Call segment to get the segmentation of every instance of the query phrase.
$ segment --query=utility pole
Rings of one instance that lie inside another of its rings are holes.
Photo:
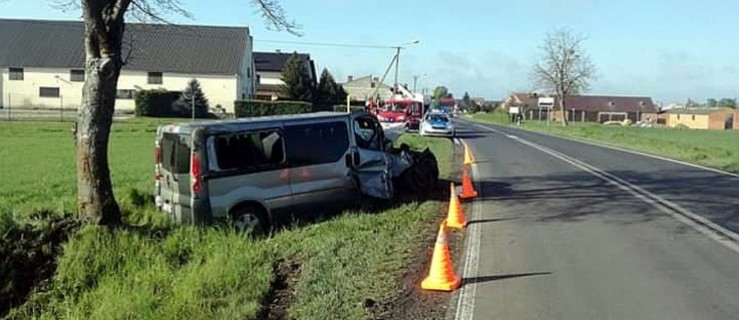
[[[398,86],[399,66],[399,59],[401,47],[399,45],[396,49],[395,70],[394,92],[394,94],[397,94],[399,88]]]
[[[422,77],[427,76],[427,74],[422,74],[424,75],[414,75],[413,77],[414,81],[413,87],[413,91],[415,94],[417,87],[417,80]]]

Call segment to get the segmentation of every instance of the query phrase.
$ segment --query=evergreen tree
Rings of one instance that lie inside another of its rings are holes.
[[[468,92],[465,91],[463,97],[463,106],[465,107],[469,107],[470,105],[471,99],[468,93]]]
[[[185,117],[190,117],[192,113],[193,97],[195,100],[195,116],[199,118],[207,116],[209,108],[209,103],[201,88],[199,81],[196,78],[189,81],[187,86],[184,91],[174,105],[175,107],[175,112]]]
[[[318,86],[315,93],[315,105],[326,108],[336,105],[343,104],[346,98],[347,94],[343,87],[337,83],[334,78],[327,69],[324,68],[321,75]]]
[[[282,79],[284,83],[281,87],[281,92],[284,97],[289,100],[311,102],[313,97],[314,89],[313,84],[307,70],[296,52],[294,52],[288,59],[286,64],[282,72]]]

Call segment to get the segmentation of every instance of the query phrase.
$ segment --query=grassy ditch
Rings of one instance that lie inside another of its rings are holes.
[[[675,159],[694,163],[732,172],[739,172],[739,131],[686,130],[666,128],[647,128],[612,126],[607,126],[591,123],[571,123],[567,128],[558,123],[550,123],[534,121],[527,121],[519,128],[562,136],[604,143],[637,151],[664,156]],[[512,125],[505,114],[478,114],[473,116],[473,119],[503,125]]]
[[[372,305],[392,298],[398,287],[397,279],[442,210],[442,203],[433,200],[409,203],[397,203],[380,212],[347,212],[326,221],[288,228],[264,239],[254,239],[220,226],[203,227],[173,226],[152,208],[147,196],[151,187],[153,160],[153,135],[157,120],[139,120],[115,123],[111,140],[111,168],[116,194],[123,209],[128,226],[117,230],[88,226],[68,228],[56,246],[40,247],[54,276],[36,282],[27,301],[9,311],[9,318],[74,319],[250,319],[273,318],[322,319],[360,319],[373,317]],[[0,175],[5,183],[0,185],[0,233],[8,240],[40,210],[59,216],[74,209],[74,159],[69,124],[24,122],[0,124],[0,160]],[[414,136],[403,136],[399,139],[417,149],[430,147],[438,158],[443,177],[450,173],[451,143],[444,139],[427,139]],[[12,266],[0,260],[0,272]]]

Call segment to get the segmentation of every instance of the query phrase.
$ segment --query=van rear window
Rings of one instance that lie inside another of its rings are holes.
[[[285,153],[282,133],[278,130],[262,130],[264,131],[246,132],[224,136],[219,136],[215,138],[215,146],[218,168],[220,170],[244,170],[251,171],[266,170],[277,167],[285,162]]]
[[[160,144],[162,156],[161,163],[163,169],[174,174],[185,174],[189,173],[191,152],[189,147],[184,140],[184,138],[179,135],[170,133],[164,133]]]

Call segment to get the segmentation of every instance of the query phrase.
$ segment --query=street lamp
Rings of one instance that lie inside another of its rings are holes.
[[[63,122],[64,116],[63,96],[60,91],[59,98],[60,118],[60,122]],[[53,76],[57,81],[57,83],[62,82],[63,82],[69,85],[72,85],[73,83],[62,78],[58,75]]]
[[[420,40],[413,40],[413,41],[399,45],[400,46],[393,47],[396,49],[395,64],[395,75],[394,90],[397,95],[397,93],[399,88],[398,84],[399,66],[399,62],[400,50],[405,48],[403,47],[420,43]]]
[[[413,78],[414,79],[413,86],[413,92],[415,93],[416,91],[417,81],[419,78],[427,76],[427,74],[424,74],[420,75],[414,75]]]

